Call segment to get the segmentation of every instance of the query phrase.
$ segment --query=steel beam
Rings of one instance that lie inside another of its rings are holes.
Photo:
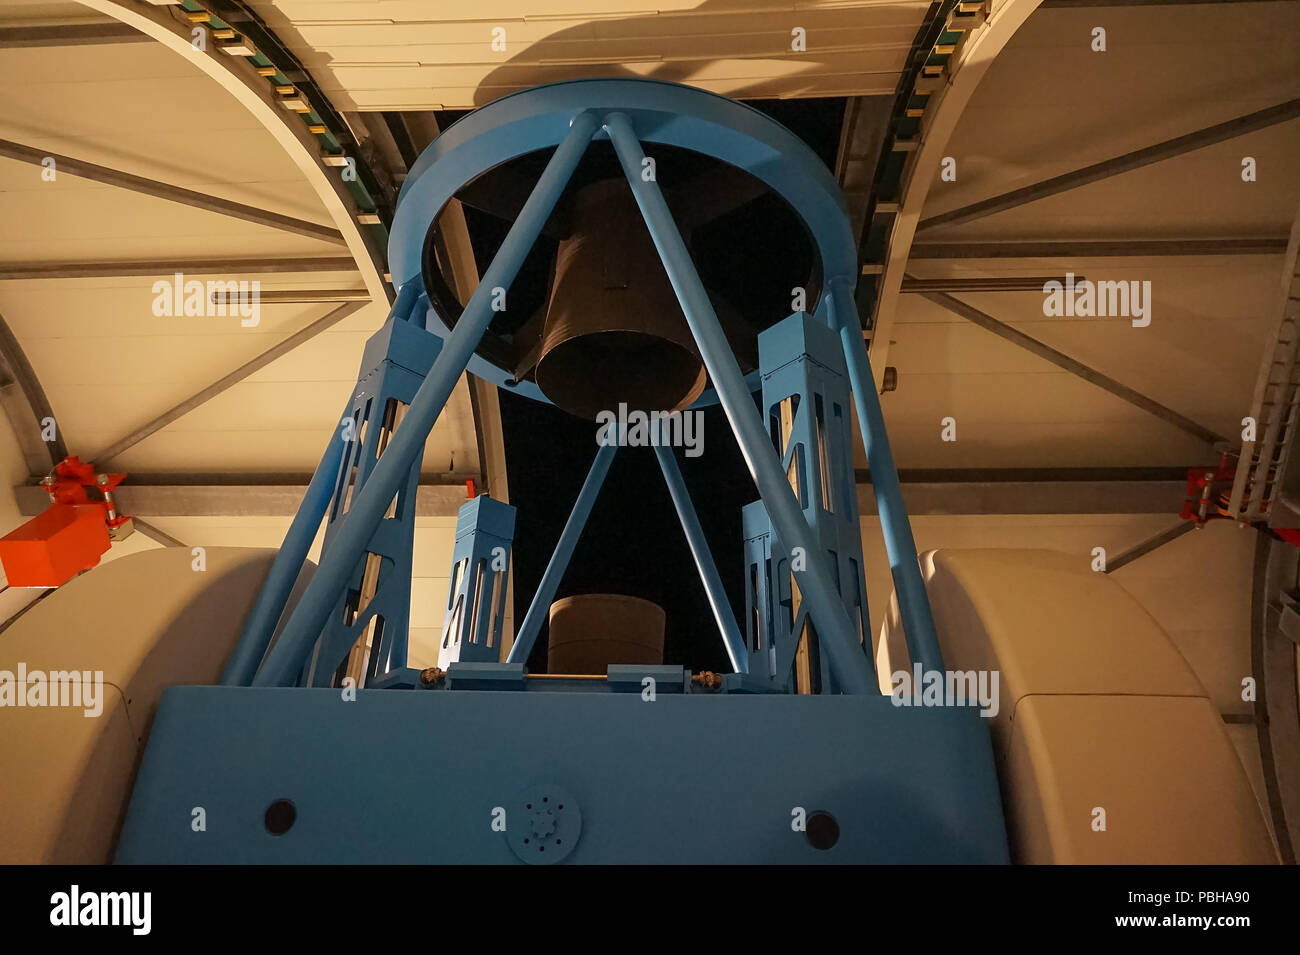
[[[748,652],[731,608],[697,514],[671,448],[655,444],[654,451],[667,485],[708,599],[715,620],[734,671],[738,673],[748,672]]]
[[[872,488],[894,583],[904,635],[911,662],[927,670],[943,670],[942,654],[927,594],[921,574],[915,543],[893,456],[869,359],[853,303],[852,288],[842,280],[831,280],[827,302],[829,325],[839,333],[867,460],[875,476]]]
[[[1186,468],[1108,469],[1104,473],[1093,469],[1027,469],[904,471],[900,474],[902,498],[909,516],[928,515],[1131,514],[1177,514],[1186,495]],[[870,472],[860,469],[856,474],[860,515],[875,516],[878,512],[870,490]]]
[[[279,343],[134,431],[108,446],[89,459],[101,467],[128,449],[246,378],[363,307],[361,303],[349,303],[340,306]]]
[[[1012,259],[1134,257],[1277,255],[1285,254],[1288,239],[1283,236],[1274,238],[1218,238],[986,242],[918,243],[911,245],[909,259]]]
[[[338,245],[346,245],[343,234],[336,229],[135,175],[67,156],[6,140],[0,139],[0,156],[41,166],[45,159],[53,159],[58,173],[71,175],[181,204]]]
[[[121,513],[148,518],[175,517],[291,517],[296,514],[309,485],[304,475],[295,483],[280,484],[236,483],[206,484],[164,484],[136,483],[136,475],[131,475],[128,482],[114,491],[114,498]],[[442,482],[423,481],[416,489],[416,516],[454,517],[467,496],[464,481]],[[49,507],[49,497],[45,489],[33,484],[12,487],[19,513],[24,518],[37,515]]]
[[[35,372],[5,319],[0,314],[0,357],[20,389],[32,415],[38,432],[42,429],[41,422],[47,418],[55,420],[54,441],[45,442],[50,461],[51,468],[68,456],[68,450],[50,404]],[[27,429],[23,422],[13,422],[16,434],[22,435]]]
[[[268,487],[305,486],[310,480],[314,472],[276,471],[255,472],[243,471],[236,472],[182,471],[151,471],[133,470],[130,475],[132,484],[163,487],[212,486]],[[420,476],[420,483],[426,485],[463,485],[471,479],[481,486],[482,475],[479,471],[453,471],[423,471]]]
[[[1198,528],[1196,522],[1189,520],[1180,520],[1177,524],[1156,534],[1113,557],[1106,560],[1105,573],[1109,574]]]
[[[903,484],[923,482],[959,484],[968,483],[999,484],[1025,482],[1045,483],[1056,482],[1084,482],[1103,483],[1126,482],[1180,482],[1185,489],[1187,471],[1191,468],[1201,469],[1205,465],[1190,463],[1184,465],[1037,467],[978,467],[901,469],[898,473]],[[857,483],[870,483],[871,475],[869,469],[855,469]]]
[[[1093,164],[1074,171],[924,219],[916,226],[919,232],[941,226],[964,223],[1095,182],[1283,122],[1300,117],[1300,98],[1288,101],[1209,127],[1122,155]]]
[[[40,424],[19,384],[4,366],[4,361],[0,358],[0,375],[5,381],[0,387],[0,412],[8,419],[29,474],[34,475],[45,475],[50,469],[52,464],[49,444],[42,440]]]
[[[309,289],[263,290],[259,289],[257,297],[259,304],[313,304],[343,302],[367,302],[372,300],[367,289]],[[209,301],[217,305],[225,304],[235,306],[240,300],[240,293],[231,294],[214,290]]]
[[[1227,441],[1224,437],[1113,379],[961,301],[941,293],[924,293],[923,297],[973,323],[1122,399],[1211,445]]]
[[[178,272],[188,275],[277,274],[320,272],[357,272],[357,265],[351,257],[330,256],[326,257],[179,260],[175,259],[42,263],[32,262],[0,263],[0,281],[15,280],[65,279],[147,276],[171,276]]]
[[[1046,283],[1055,281],[1065,286],[1066,276],[1019,277],[1015,276],[997,277],[959,277],[928,279],[905,277],[900,288],[901,293],[949,292],[1042,291]],[[1083,276],[1075,275],[1074,282],[1079,283],[1085,280]]]
[[[1186,468],[1183,477],[1091,479],[1035,479],[1031,477],[995,479],[946,479],[902,473],[902,498],[910,515],[1175,515],[1187,491]],[[254,473],[244,483],[222,479],[221,483],[164,481],[164,475],[134,474],[113,494],[123,514],[150,517],[293,517],[307,487],[309,474],[295,474],[290,482],[260,483]],[[416,515],[422,517],[455,517],[457,507],[465,502],[465,479],[425,477],[416,491]],[[49,506],[49,495],[36,485],[17,485],[12,488],[21,517],[34,517]],[[858,472],[858,512],[867,517],[877,514],[869,473]]]
[[[184,543],[178,539],[168,534],[144,519],[131,515],[133,527],[140,533],[165,547],[186,547]]]
[[[152,42],[151,38],[127,25],[115,22],[87,24],[53,24],[6,26],[0,28],[0,49],[25,48],[41,48],[145,42]]]

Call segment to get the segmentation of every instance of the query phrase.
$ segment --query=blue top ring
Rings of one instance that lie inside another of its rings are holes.
[[[625,113],[642,141],[687,149],[739,167],[766,184],[802,218],[816,246],[822,265],[825,288],[845,281],[852,290],[857,280],[857,252],[843,195],[832,175],[814,152],[788,129],[754,108],[706,91],[676,83],[638,79],[591,79],[557,83],[509,94],[465,116],[435,139],[412,166],[400,192],[389,241],[389,265],[395,289],[421,277],[424,242],[434,218],[460,189],[483,173],[521,155],[557,146],[568,132],[573,117],[584,110]],[[533,382],[514,382],[512,373],[475,354],[467,369],[479,377],[537,400],[548,401]],[[428,329],[444,338],[451,332],[431,308]],[[717,403],[711,389],[696,402],[696,407]],[[602,130],[592,139],[609,138]]]

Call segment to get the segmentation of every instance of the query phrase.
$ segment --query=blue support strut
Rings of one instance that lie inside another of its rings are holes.
[[[703,530],[671,448],[655,444],[654,450],[687,539],[733,669],[738,673],[748,673],[748,653],[738,626],[727,599],[723,585],[705,538]]]
[[[612,462],[618,445],[614,441],[600,446],[557,544],[507,658],[507,663],[526,663],[569,563]]]
[[[924,670],[943,670],[943,661],[927,593],[921,576],[916,548],[903,500],[900,482],[888,440],[881,408],[865,344],[848,283],[841,280],[828,283],[832,326],[839,330],[869,466],[873,490],[895,587],[904,634],[912,662],[921,664]]]
[[[642,179],[644,152],[627,115],[611,111],[603,120],[642,214],[779,539],[792,552],[798,547],[804,556],[805,568],[794,572],[842,688],[848,693],[877,693],[879,688],[827,569],[827,555],[822,553],[782,468],[734,356],[656,181]]]
[[[599,121],[586,110],[574,116],[569,133],[556,150],[462,314],[367,481],[356,496],[333,541],[279,639],[267,655],[252,684],[259,686],[293,685],[336,602],[363,553],[370,536],[408,472],[495,313],[490,306],[496,288],[509,288],[586,150]],[[394,276],[400,283],[410,276]]]
[[[347,408],[332,433],[331,438],[306,490],[305,494],[246,621],[238,643],[221,678],[222,685],[249,685],[255,674],[294,585],[303,567],[312,543],[329,506],[346,444],[342,435],[341,420],[349,417]]]

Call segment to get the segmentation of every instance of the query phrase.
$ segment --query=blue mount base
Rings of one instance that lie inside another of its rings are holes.
[[[1006,863],[1008,854],[987,726],[973,708],[895,708],[888,697],[662,693],[649,703],[638,693],[515,692],[494,690],[360,690],[351,702],[335,689],[179,687],[165,691],[117,850],[118,863],[506,863],[568,860],[580,863]],[[798,811],[831,813],[840,831],[834,848],[820,850],[791,825]],[[281,798],[294,802],[297,820],[284,835],[271,835],[263,825],[266,808]],[[206,811],[206,832],[191,831],[192,810]]]

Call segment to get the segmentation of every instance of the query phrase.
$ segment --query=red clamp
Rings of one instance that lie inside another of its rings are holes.
[[[71,505],[102,505],[105,515],[105,525],[112,531],[126,524],[131,518],[117,513],[113,493],[126,477],[125,473],[97,474],[92,464],[82,462],[76,455],[66,458],[55,466],[53,474],[43,479],[40,484],[47,490],[52,504]],[[88,487],[98,492],[98,497],[93,497],[87,491]]]
[[[0,539],[0,557],[9,585],[17,587],[58,587],[80,572],[95,566],[114,540],[122,539],[132,533],[131,518],[118,513],[112,493],[127,475],[121,473],[97,474],[92,466],[72,455],[57,464],[52,473],[40,482],[50,498],[50,507]]]
[[[1213,467],[1190,468],[1187,475],[1187,494],[1180,513],[1181,518],[1194,521],[1198,525],[1203,525],[1212,519],[1226,519],[1230,517],[1228,506],[1232,485],[1236,472],[1235,454],[1224,453],[1218,465]]]

